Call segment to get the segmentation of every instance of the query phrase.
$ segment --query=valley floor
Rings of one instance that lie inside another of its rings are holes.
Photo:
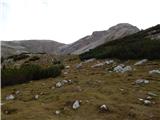
[[[64,62],[66,66],[70,66],[70,68],[64,69],[61,76],[56,78],[52,78],[36,81],[32,81],[28,83],[2,88],[1,92],[2,106],[1,104],[2,109],[1,114],[2,120],[160,120],[160,74],[149,74],[149,71],[157,69],[160,69],[160,60],[148,61],[143,64],[138,66],[134,66],[134,63],[138,60],[131,60],[125,61],[115,60],[117,65],[122,64],[131,66],[134,70],[123,73],[110,72],[105,69],[108,68],[112,68],[112,64],[108,65],[101,66],[96,68],[92,68],[91,66],[98,63],[98,60],[82,64],[82,68],[77,69],[76,65],[80,63],[80,59],[76,58],[74,59],[66,59]],[[73,84],[65,84],[59,88],[55,87],[56,83],[64,79],[68,80],[72,80]],[[151,104],[146,105],[139,99],[144,99],[148,96],[148,92],[156,94],[151,97]],[[79,109],[74,110],[71,106],[76,99],[81,101]],[[144,79],[149,80],[149,84],[135,84],[136,79]],[[102,112],[99,110],[99,106],[103,105],[104,103],[109,109],[108,111]],[[15,94],[14,100],[6,100],[6,96],[11,94]],[[39,95],[37,99],[34,99],[35,95]],[[56,111],[60,111],[60,114],[55,114]],[[99,60],[100,63],[105,61],[103,60]],[[15,92],[20,91],[16,95]]]

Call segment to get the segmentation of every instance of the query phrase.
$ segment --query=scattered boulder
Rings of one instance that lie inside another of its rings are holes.
[[[15,93],[16,95],[20,93],[20,91],[18,89]]]
[[[80,103],[79,100],[77,100],[73,103],[72,108],[74,109],[78,109],[80,107]]]
[[[152,103],[150,100],[146,99],[139,98],[139,102],[140,101],[145,105],[151,105]]]
[[[121,64],[117,66],[113,69],[113,71],[119,73],[117,72],[122,73],[129,71],[132,71],[132,67],[130,66],[126,66],[126,68],[124,64]]]
[[[58,88],[59,88],[66,84],[71,84],[72,82],[72,80],[62,80],[58,82],[57,82],[55,86]]]
[[[55,113],[57,115],[59,115],[61,113],[60,110],[56,110]]]
[[[109,65],[110,64],[114,63],[114,60],[106,60],[105,63]]]
[[[146,98],[147,100],[151,100],[154,99],[150,96],[147,96]]]
[[[80,69],[82,67],[82,63],[80,63],[76,65],[76,69]]]
[[[67,72],[62,73],[65,75],[66,75],[69,73]]]
[[[68,80],[62,80],[61,82],[63,85],[68,83]]]
[[[97,59],[93,58],[90,58],[92,59],[85,60],[84,63],[87,63],[92,62]]]
[[[15,96],[11,94],[7,96],[6,95],[6,100],[14,100],[15,98]]]
[[[56,83],[56,87],[58,88],[62,87],[62,83],[61,82],[57,82],[59,83]]]
[[[141,79],[139,79],[134,82],[137,84],[148,84],[149,82],[149,80]]]
[[[160,74],[160,70],[152,70],[148,72],[150,73],[148,74]]]
[[[36,101],[39,97],[39,95],[35,95],[34,98]]]
[[[144,100],[143,103],[144,101],[144,105],[150,105],[152,102],[148,100]]]
[[[65,66],[66,69],[69,69],[71,67],[69,66]]]
[[[137,62],[133,65],[141,65],[146,62],[148,61],[148,59],[144,59],[142,60]]]
[[[101,113],[102,112],[108,112],[109,110],[109,108],[104,104],[102,105],[101,105],[99,109]]]
[[[106,64],[104,63],[100,63],[96,64],[90,67],[95,68],[100,67]]]

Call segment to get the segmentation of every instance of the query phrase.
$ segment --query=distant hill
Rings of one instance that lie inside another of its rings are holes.
[[[110,58],[129,59],[145,58],[152,59],[159,59],[160,57],[160,25],[156,25],[156,26],[141,31],[132,35],[127,36],[113,41],[108,42],[87,52],[81,54],[80,56],[81,60],[85,59],[94,58]]]
[[[60,52],[60,53],[65,54],[71,53],[72,54],[80,54],[89,50],[90,49],[92,49],[100,45],[105,43],[106,42],[111,41],[116,39],[121,38],[125,36],[130,35],[139,31],[140,30],[136,27],[127,23],[120,23],[122,24],[118,24],[112,27],[107,30],[101,31],[96,31],[91,34],[93,35],[89,35],[80,39],[77,41],[69,45],[61,47]]]
[[[65,44],[60,43],[50,40],[23,40],[21,41],[1,41],[1,56],[5,56],[4,57],[12,55],[19,54],[25,52],[29,52],[36,53],[43,52],[51,54],[57,54],[57,51],[59,47],[65,45]]]

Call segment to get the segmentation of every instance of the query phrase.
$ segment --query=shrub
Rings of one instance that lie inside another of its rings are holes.
[[[29,61],[35,61],[40,59],[40,57],[36,56],[34,56],[30,58]]]
[[[26,54],[20,54],[18,55],[9,56],[7,59],[13,58],[14,61],[16,61],[28,58],[30,56]]]
[[[22,65],[19,69],[15,68],[10,68],[2,69],[1,72],[2,77],[1,78],[2,83],[2,87],[10,85],[13,85],[22,83],[27,82],[31,80],[37,80],[45,78],[54,77],[58,76],[59,74],[60,76],[61,71],[61,67],[59,66],[51,66],[47,68],[43,68],[38,65],[30,64],[26,64]]]
[[[160,59],[160,40],[152,39],[147,38],[148,35],[152,35],[156,34],[160,32],[160,25],[157,25],[157,26],[150,28],[146,30],[141,31],[132,35],[127,36],[123,38],[112,41],[104,44],[96,48],[84,53],[80,54],[80,56],[79,56],[81,60],[93,58],[101,59],[108,58],[128,59],[139,59],[143,58],[154,59]]]

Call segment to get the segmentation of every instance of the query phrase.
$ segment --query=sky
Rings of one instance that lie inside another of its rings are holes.
[[[87,35],[91,35],[93,31],[107,30],[110,27],[119,23],[129,23],[141,29],[145,29],[160,23],[160,9],[159,4],[160,6],[160,0],[0,0],[0,40],[18,40],[41,39],[46,39],[53,40],[64,43],[71,43]]]

